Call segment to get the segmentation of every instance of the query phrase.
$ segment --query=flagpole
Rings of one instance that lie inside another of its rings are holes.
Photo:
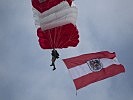
[[[77,89],[76,91],[76,97],[77,95]]]

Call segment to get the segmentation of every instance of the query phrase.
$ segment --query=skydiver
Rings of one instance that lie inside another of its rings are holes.
[[[49,66],[53,66],[53,71],[56,69],[55,64],[56,59],[60,58],[59,57],[59,55],[57,51],[58,50],[53,49],[51,54],[52,56],[52,60],[51,58],[52,64]]]

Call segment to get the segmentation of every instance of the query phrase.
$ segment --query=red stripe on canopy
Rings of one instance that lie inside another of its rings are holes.
[[[72,47],[78,46],[77,45],[79,42],[78,37],[79,39],[78,31],[75,25],[74,25],[70,23],[71,24],[68,24],[54,28],[43,31],[42,31],[40,27],[37,31],[37,34],[39,38],[39,43],[41,47],[41,48],[45,49],[60,48],[66,48],[71,46]]]
[[[43,12],[53,7],[54,6],[55,6],[63,1],[67,1],[66,0],[47,0],[41,3],[40,4],[39,0],[32,0],[32,6],[38,10],[38,11],[42,13]],[[68,4],[69,3],[70,6],[72,4],[72,0],[67,0]]]

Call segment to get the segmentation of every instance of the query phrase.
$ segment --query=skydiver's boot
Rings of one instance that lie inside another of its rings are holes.
[[[54,62],[53,64],[53,72],[56,68]]]
[[[54,65],[53,70],[54,71],[56,69]]]
[[[52,61],[52,64],[49,66],[53,66],[53,72],[56,68],[55,65]]]
[[[53,68],[53,72],[56,68],[54,62],[52,64]]]

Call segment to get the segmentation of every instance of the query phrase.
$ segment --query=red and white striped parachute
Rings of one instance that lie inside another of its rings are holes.
[[[45,49],[62,48],[66,48],[70,46],[73,47],[77,46],[77,45],[79,42],[78,37],[79,39],[78,30],[76,26],[77,12],[78,14],[76,6],[73,6],[72,4],[72,0],[32,0],[33,11],[33,15],[35,19],[35,24],[37,27],[37,34],[39,38],[39,43],[41,47],[41,48]]]

